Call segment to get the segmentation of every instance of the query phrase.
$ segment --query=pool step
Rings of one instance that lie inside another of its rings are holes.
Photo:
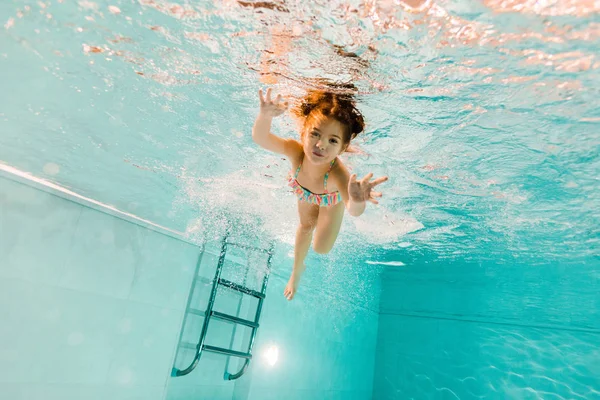
[[[248,353],[245,353],[229,349],[222,348],[214,346],[207,345],[203,345],[202,350],[215,353],[243,358],[252,359],[252,354]],[[181,342],[180,345],[181,347],[189,349],[197,349],[198,345],[194,343],[186,342]]]
[[[247,294],[260,299],[264,299],[265,298],[265,294],[258,292],[230,281],[223,279],[219,279],[219,284],[227,288],[240,292],[244,294]]]
[[[216,311],[212,311],[211,314],[212,317],[222,320],[247,326],[255,329],[259,327],[259,325],[257,322],[253,321],[246,320],[238,317],[222,313]]]

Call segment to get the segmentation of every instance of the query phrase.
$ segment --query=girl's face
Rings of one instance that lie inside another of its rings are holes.
[[[316,121],[312,124],[308,125],[305,134],[303,142],[303,147],[305,155],[313,164],[325,164],[329,163],[345,150],[347,146],[344,142],[343,127],[341,123],[334,119],[330,118],[326,118],[321,121]]]

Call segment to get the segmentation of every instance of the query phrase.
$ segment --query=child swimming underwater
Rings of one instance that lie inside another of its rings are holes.
[[[388,177],[382,177],[372,180],[374,174],[370,173],[360,180],[356,180],[356,174],[351,174],[338,156],[348,150],[349,143],[364,129],[363,115],[357,110],[352,94],[323,90],[310,90],[306,96],[293,111],[301,121],[300,141],[292,139],[284,139],[271,133],[272,119],[284,113],[288,107],[288,102],[283,102],[280,94],[272,101],[270,87],[264,97],[262,89],[259,91],[260,111],[253,128],[252,136],[255,143],[268,150],[285,155],[290,161],[292,165],[288,183],[298,198],[298,207],[300,222],[296,232],[294,261],[292,273],[284,291],[284,296],[289,300],[293,299],[305,267],[304,262],[314,235],[313,250],[318,253],[325,254],[331,250],[337,238],[346,208],[351,216],[359,216],[364,212],[367,201],[377,204],[382,194],[371,189],[386,181]]]

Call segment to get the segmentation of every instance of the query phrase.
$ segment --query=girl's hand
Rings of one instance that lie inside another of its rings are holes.
[[[370,201],[371,203],[378,204],[378,202],[375,198],[381,198],[383,193],[372,191],[372,188],[388,180],[388,177],[381,177],[376,179],[371,182],[370,180],[374,175],[370,173],[361,180],[357,182],[355,173],[351,175],[348,185],[348,191],[351,202],[361,202]]]
[[[288,101],[281,103],[282,98],[281,95],[277,95],[275,101],[271,101],[271,88],[268,88],[266,94],[266,100],[263,96],[263,92],[261,88],[259,91],[260,105],[260,113],[265,116],[272,117],[276,117],[284,113],[288,107]]]

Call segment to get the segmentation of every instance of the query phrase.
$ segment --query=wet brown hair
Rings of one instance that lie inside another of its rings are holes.
[[[310,121],[317,119],[332,118],[338,121],[344,127],[343,132],[343,140],[345,145],[349,144],[351,140],[364,130],[365,125],[362,113],[357,109],[354,96],[357,90],[352,83],[338,84],[327,83],[316,89],[309,89],[305,97],[300,100],[294,109],[292,109],[293,114],[301,120],[303,127],[303,131],[302,135],[304,138],[306,124]]]

